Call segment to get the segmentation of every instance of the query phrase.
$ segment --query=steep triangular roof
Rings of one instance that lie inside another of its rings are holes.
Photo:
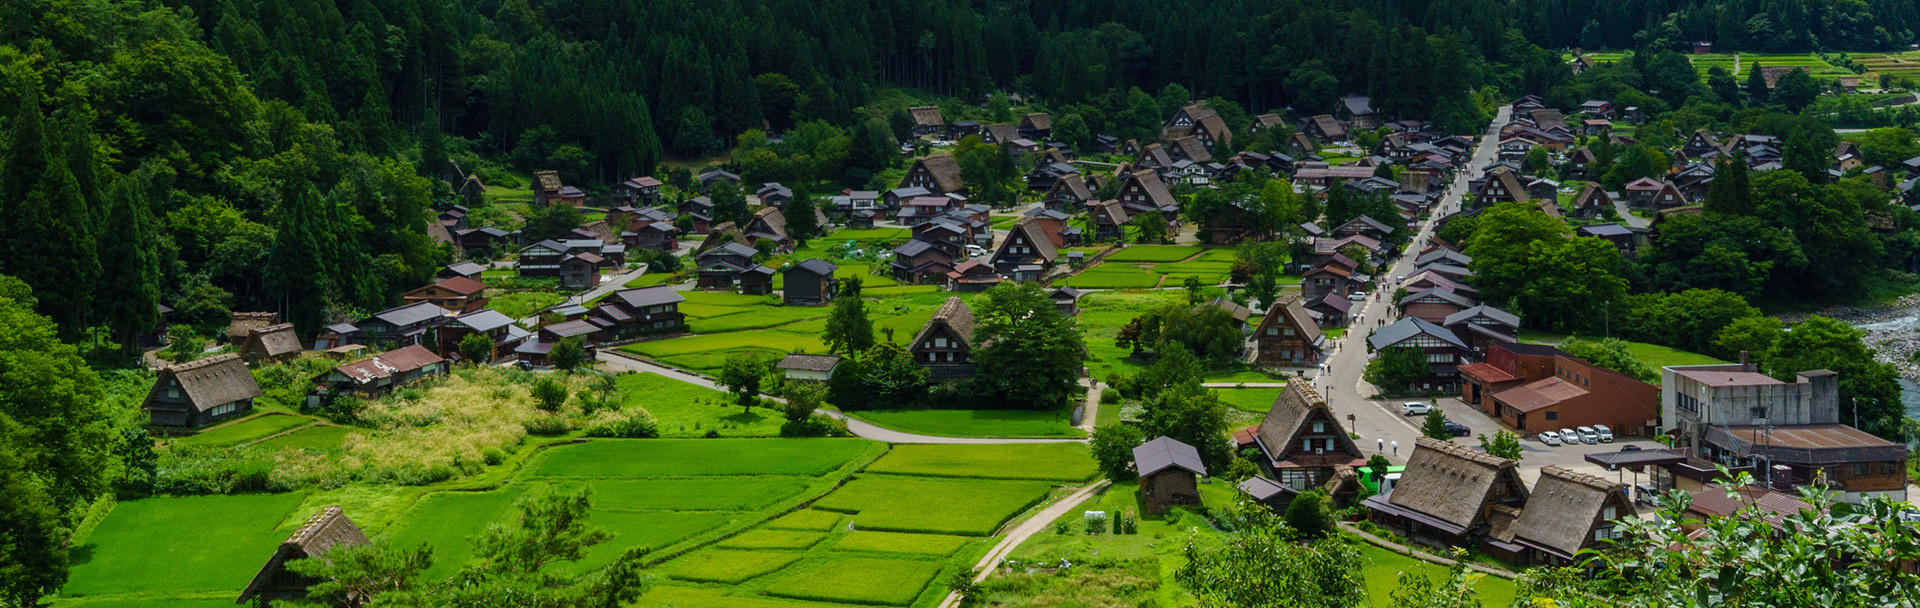
[[[1277,463],[1291,457],[1299,446],[1298,440],[1311,421],[1318,419],[1331,425],[1323,434],[1337,436],[1338,451],[1355,458],[1363,458],[1364,456],[1332,412],[1324,398],[1312,387],[1304,383],[1290,383],[1272,405],[1255,432],[1255,437],[1270,460]]]
[[[964,346],[972,346],[975,327],[973,313],[964,301],[956,296],[950,296],[942,306],[916,335],[911,344],[920,344],[934,328],[944,326],[950,329],[950,333],[961,340]]]
[[[1462,445],[1426,437],[1420,437],[1399,481],[1386,497],[1389,504],[1417,512],[1465,530],[1481,522],[1482,510],[1496,490],[1511,492],[1524,499],[1527,495],[1526,487],[1520,478],[1514,461],[1489,455]]]
[[[1593,524],[1600,520],[1606,506],[1614,505],[1616,517],[1633,514],[1625,492],[1626,485],[1592,475],[1579,473],[1554,464],[1541,469],[1541,476],[1529,495],[1522,514],[1510,530],[1512,539],[1538,546],[1569,557],[1580,550],[1590,538]]]
[[[177,382],[196,411],[205,411],[216,406],[261,396],[263,393],[253,376],[242,361],[239,354],[228,353],[191,362],[168,366],[160,371],[159,376],[148,397],[149,401],[165,386],[170,378]]]

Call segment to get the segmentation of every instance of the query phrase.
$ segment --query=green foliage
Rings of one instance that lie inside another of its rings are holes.
[[[1446,417],[1436,409],[1424,417],[1421,428],[1421,434],[1425,437],[1446,441],[1450,441],[1453,437],[1445,428]]]
[[[377,541],[370,544],[355,546],[339,546],[328,551],[326,559],[300,559],[287,562],[286,567],[290,571],[317,581],[307,588],[307,600],[326,605],[343,605],[378,596],[388,601],[404,602],[413,599],[422,586],[421,579],[433,563],[432,549],[425,545],[410,549],[399,548],[389,543]]]
[[[646,410],[635,409],[615,418],[588,426],[584,431],[584,435],[590,437],[599,437],[641,439],[647,439],[659,437],[658,423]]]
[[[1428,366],[1424,352],[1417,348],[1400,347],[1381,350],[1367,365],[1363,373],[1363,379],[1380,390],[1389,394],[1407,390],[1427,376]]]
[[[537,402],[539,409],[550,412],[558,411],[569,397],[569,389],[564,385],[549,378],[541,378],[530,387],[530,392]]]
[[[475,364],[482,364],[487,362],[492,358],[493,350],[493,344],[491,340],[481,333],[469,333],[458,342],[457,349],[462,359]]]
[[[850,277],[843,280],[821,339],[828,347],[830,352],[851,355],[865,352],[874,346],[872,323],[865,310],[865,301],[861,294],[862,280],[858,277]]]
[[[555,203],[534,210],[528,214],[522,229],[527,238],[531,240],[550,239],[564,239],[569,232],[583,224],[583,218],[578,208],[570,205]]]
[[[1307,608],[1342,608],[1360,603],[1363,590],[1358,552],[1352,541],[1339,539],[1302,544],[1280,518],[1257,507],[1237,508],[1232,515],[1241,522],[1237,531],[1227,533],[1220,543],[1202,543],[1199,538],[1188,539],[1184,561],[1174,577],[1195,595],[1201,605],[1276,608],[1284,606]],[[1294,595],[1275,593],[1275,589],[1310,589],[1314,592]]]
[[[913,360],[912,354],[899,344],[882,340],[857,360],[845,360],[836,370],[828,385],[828,401],[845,411],[869,409],[896,409],[914,406],[926,398],[929,385],[929,371]]]
[[[1656,383],[1659,378],[1659,373],[1631,353],[1625,341],[1614,338],[1607,338],[1597,342],[1580,340],[1569,338],[1561,343],[1558,347],[1569,354],[1586,360],[1592,364],[1619,372],[1629,377],[1648,383]]]
[[[1090,442],[1093,457],[1098,464],[1101,473],[1110,480],[1117,482],[1129,481],[1136,477],[1132,450],[1146,440],[1140,430],[1128,425],[1113,424],[1101,426],[1095,429]]]
[[[1005,408],[1044,410],[1063,407],[1077,391],[1076,378],[1084,360],[1085,346],[1074,319],[1063,315],[1037,283],[1018,283],[1006,282],[986,291],[973,304],[975,324],[973,357],[979,371],[973,381],[995,396]]]
[[[587,362],[587,355],[582,338],[577,337],[563,338],[555,343],[549,354],[549,358],[556,369],[562,372],[569,372],[577,369]]]
[[[967,185],[969,201],[1000,207],[1011,205],[1018,202],[1019,172],[1005,147],[983,143],[978,136],[966,136],[954,146],[953,156],[960,169],[961,177]]]
[[[1298,494],[1288,505],[1285,512],[1285,522],[1295,533],[1306,539],[1318,539],[1334,529],[1334,519],[1330,511],[1331,500],[1325,491],[1317,488]]]
[[[742,351],[728,357],[725,366],[716,382],[733,394],[737,403],[751,410],[763,388],[763,382],[771,366],[771,362],[759,355]]]
[[[1448,576],[1437,583],[1418,573],[1404,572],[1399,575],[1399,587],[1392,592],[1391,596],[1393,604],[1413,608],[1477,608],[1482,605],[1474,589],[1476,582],[1484,575],[1469,569],[1466,551],[1455,548],[1452,552],[1453,563],[1448,567]]]
[[[1632,296],[1624,305],[1615,327],[1636,340],[1669,346],[1691,352],[1708,353],[1729,360],[1733,354],[1716,348],[1715,338],[1726,328],[1737,321],[1760,316],[1760,311],[1746,302],[1740,295],[1720,290],[1690,289],[1679,293]]]
[[[1205,465],[1211,470],[1224,470],[1231,465],[1232,455],[1228,434],[1227,406],[1220,401],[1218,394],[1201,386],[1198,375],[1144,398],[1144,411],[1140,425],[1146,437],[1169,437],[1195,447]]]
[[[1490,437],[1484,434],[1479,435],[1480,448],[1489,455],[1517,461],[1523,457],[1523,453],[1520,438],[1513,433],[1501,429]]]

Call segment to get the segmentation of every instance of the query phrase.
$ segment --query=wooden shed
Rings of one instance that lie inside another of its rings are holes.
[[[1194,447],[1174,439],[1162,436],[1134,448],[1134,458],[1139,477],[1139,492],[1146,514],[1160,514],[1174,506],[1197,506],[1201,504],[1198,488],[1198,478],[1207,475],[1207,470]]]
[[[162,368],[142,407],[150,415],[150,424],[165,427],[197,427],[251,413],[253,399],[264,394],[238,354],[229,353],[195,361]]]
[[[249,364],[274,363],[289,360],[297,356],[303,349],[292,323],[281,323],[252,331],[247,337],[241,349],[242,356]]]

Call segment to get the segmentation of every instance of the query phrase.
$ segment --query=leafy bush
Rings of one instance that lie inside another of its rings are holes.
[[[646,439],[659,437],[657,423],[649,413],[644,410],[636,409],[630,412],[606,416],[586,428],[585,435],[591,437]]]
[[[569,392],[566,387],[550,378],[543,378],[533,384],[530,392],[537,403],[537,407],[543,411],[552,412],[558,411],[569,396]]]
[[[528,417],[522,424],[528,434],[539,436],[554,436],[563,435],[571,431],[571,426],[564,417],[553,415],[539,415]]]
[[[1117,404],[1121,402],[1123,398],[1118,390],[1104,390],[1101,395],[1099,402],[1103,405],[1108,405]]]
[[[1117,482],[1122,482],[1134,479],[1137,475],[1133,467],[1133,448],[1139,446],[1145,439],[1144,435],[1139,429],[1123,424],[1097,427],[1090,442],[1093,459],[1099,464],[1100,472],[1111,480]]]

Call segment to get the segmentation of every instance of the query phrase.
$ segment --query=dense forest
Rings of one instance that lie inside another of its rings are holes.
[[[666,157],[699,158],[735,147],[735,136],[753,129],[782,135],[805,123],[853,130],[871,156],[886,134],[874,129],[910,102],[974,103],[992,91],[1014,92],[1089,132],[1135,137],[1152,133],[1172,105],[1217,98],[1250,113],[1291,108],[1294,116],[1326,112],[1342,94],[1365,93],[1389,116],[1433,120],[1447,130],[1469,133],[1485,123],[1493,99],[1565,86],[1561,47],[1675,49],[1697,40],[1715,40],[1722,50],[1879,49],[1913,38],[1914,2],[1365,2],[1318,0],[1263,2],[916,1],[884,0],[671,2],[503,0],[165,0],[9,0],[0,3],[0,133],[5,133],[0,202],[9,236],[0,271],[27,280],[69,340],[103,327],[95,342],[126,344],[153,324],[152,303],[167,302],[187,321],[214,319],[230,309],[279,309],[308,333],[325,321],[387,306],[450,255],[423,232],[447,158],[464,158],[485,180],[487,166],[553,169],[589,190],[660,169]]]

